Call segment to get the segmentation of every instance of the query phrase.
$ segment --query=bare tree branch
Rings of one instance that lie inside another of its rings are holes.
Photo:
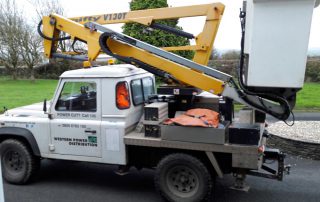
[[[23,26],[23,20],[17,8],[15,1],[5,0],[0,3],[0,59],[2,63],[4,63],[7,69],[11,74],[13,79],[17,79],[17,69],[22,63],[22,59],[19,53],[19,48],[20,50],[18,39],[19,35],[18,33],[22,30]]]
[[[59,0],[27,0],[30,4],[34,5],[37,15],[37,22],[39,22],[43,16],[46,16],[52,14],[50,13],[55,13],[61,15],[65,14],[64,13],[64,9]]]
[[[28,67],[30,75],[30,78],[33,82],[35,78],[34,73],[34,67],[43,61],[42,52],[42,40],[31,26],[26,24],[21,32],[19,32],[20,36],[19,37],[19,45],[20,47],[19,52],[23,60],[24,64]]]
[[[35,8],[38,16],[37,21],[38,22],[40,21],[43,16],[47,16],[53,13],[59,14],[60,15],[64,15],[64,10],[59,0],[28,0],[31,4],[35,5]],[[73,51],[72,45],[72,41],[58,41],[58,50],[62,52],[66,52]],[[86,49],[83,43],[75,43],[74,48],[80,52],[82,52]],[[64,37],[67,35],[64,33],[60,33],[60,37]]]
[[[0,0],[0,61],[7,69],[11,74],[13,79],[17,79],[17,69],[22,66],[28,67],[30,79],[34,81],[35,77],[33,68],[43,62],[43,40],[36,32],[36,24],[24,19],[22,13],[23,10],[18,7],[15,0]],[[51,14],[52,13],[56,13],[62,15],[64,11],[62,6],[58,0],[26,0],[34,6],[37,14],[37,22],[41,20],[42,16]],[[85,46],[81,43],[77,43],[72,48],[72,41],[72,40],[59,42],[59,51],[63,52],[76,50],[83,52]],[[60,33],[61,37],[66,33]]]

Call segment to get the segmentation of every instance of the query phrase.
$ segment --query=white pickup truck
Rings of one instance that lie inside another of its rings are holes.
[[[243,181],[246,174],[256,175],[281,180],[285,169],[282,154],[277,150],[269,150],[264,147],[268,135],[264,128],[264,122],[258,123],[254,119],[247,123],[245,131],[232,120],[227,121],[226,114],[223,112],[225,101],[204,93],[190,95],[194,98],[187,108],[214,106],[226,123],[220,129],[196,127],[168,126],[155,121],[143,121],[143,114],[150,102],[150,98],[156,94],[155,81],[152,74],[131,65],[125,64],[98,67],[68,71],[62,74],[54,96],[48,105],[44,102],[9,110],[0,116],[0,149],[3,175],[6,181],[16,184],[24,184],[35,174],[40,165],[40,159],[59,159],[90,162],[119,165],[118,174],[124,174],[128,172],[130,167],[155,169],[155,185],[163,197],[170,201],[200,201],[211,196],[215,176],[222,178],[224,174],[234,173],[237,178],[237,188],[243,188]],[[179,89],[169,96],[160,96],[152,102],[166,105],[165,114],[172,114],[173,106],[186,104],[184,98],[179,99],[179,95],[183,90]],[[148,135],[141,128],[145,123],[159,123],[152,126],[160,131]],[[262,164],[266,158],[278,159],[278,168],[274,170]],[[241,138],[232,140],[231,135],[238,132]],[[178,99],[178,104],[170,105],[174,99]],[[258,172],[262,169],[268,170],[269,174]],[[248,124],[252,124],[252,131],[248,130]],[[242,142],[246,140],[255,140],[252,142]],[[170,102],[166,99],[171,96]],[[174,134],[169,131],[173,128]]]

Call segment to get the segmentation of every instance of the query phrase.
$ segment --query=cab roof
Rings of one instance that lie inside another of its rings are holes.
[[[129,64],[121,64],[119,65],[112,65],[95,67],[84,69],[80,69],[67,71],[63,73],[60,77],[61,78],[98,78],[110,77],[113,78],[126,77],[139,74],[143,74],[148,73],[148,72],[142,69]]]

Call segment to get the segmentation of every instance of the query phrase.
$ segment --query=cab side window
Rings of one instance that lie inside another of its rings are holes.
[[[95,112],[96,110],[96,83],[94,82],[65,82],[62,90],[56,105],[55,108],[56,111],[82,111]]]
[[[131,88],[133,100],[134,105],[138,105],[143,103],[144,102],[143,91],[141,80],[142,79],[137,79],[139,80],[135,80],[131,81]]]
[[[138,79],[131,81],[132,100],[133,100],[134,106],[139,105],[147,101],[149,96],[155,93],[154,85],[153,80],[151,77],[144,77],[146,78]]]
[[[142,79],[143,88],[144,100],[147,101],[150,95],[154,95],[155,94],[155,90],[153,80],[151,77],[147,77]]]

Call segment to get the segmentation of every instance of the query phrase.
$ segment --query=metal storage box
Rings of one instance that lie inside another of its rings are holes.
[[[144,109],[144,118],[143,122],[145,131],[145,137],[160,137],[161,133],[160,132],[160,128],[159,124],[163,121],[168,118],[168,103],[164,102],[157,102],[145,106]]]
[[[202,93],[196,96],[195,95],[194,102],[194,106],[191,108],[203,108],[210,109],[215,111],[219,111],[219,101],[220,97],[207,92],[202,92]]]
[[[164,140],[181,141],[185,142],[206,143],[221,144],[225,144],[228,138],[227,127],[228,129],[229,122],[223,122],[224,127],[222,128],[213,128],[195,127],[179,126],[161,125],[161,138]]]
[[[148,105],[144,107],[144,120],[151,121],[162,121],[167,118],[168,118],[168,103],[164,102],[157,102]]]
[[[161,133],[160,132],[160,126],[158,125],[144,125],[145,131],[145,137],[160,137]]]
[[[260,131],[261,124],[256,123],[258,124],[239,123],[232,123],[229,127],[229,143],[234,144],[256,145],[258,145],[260,140],[261,134],[261,129]]]

